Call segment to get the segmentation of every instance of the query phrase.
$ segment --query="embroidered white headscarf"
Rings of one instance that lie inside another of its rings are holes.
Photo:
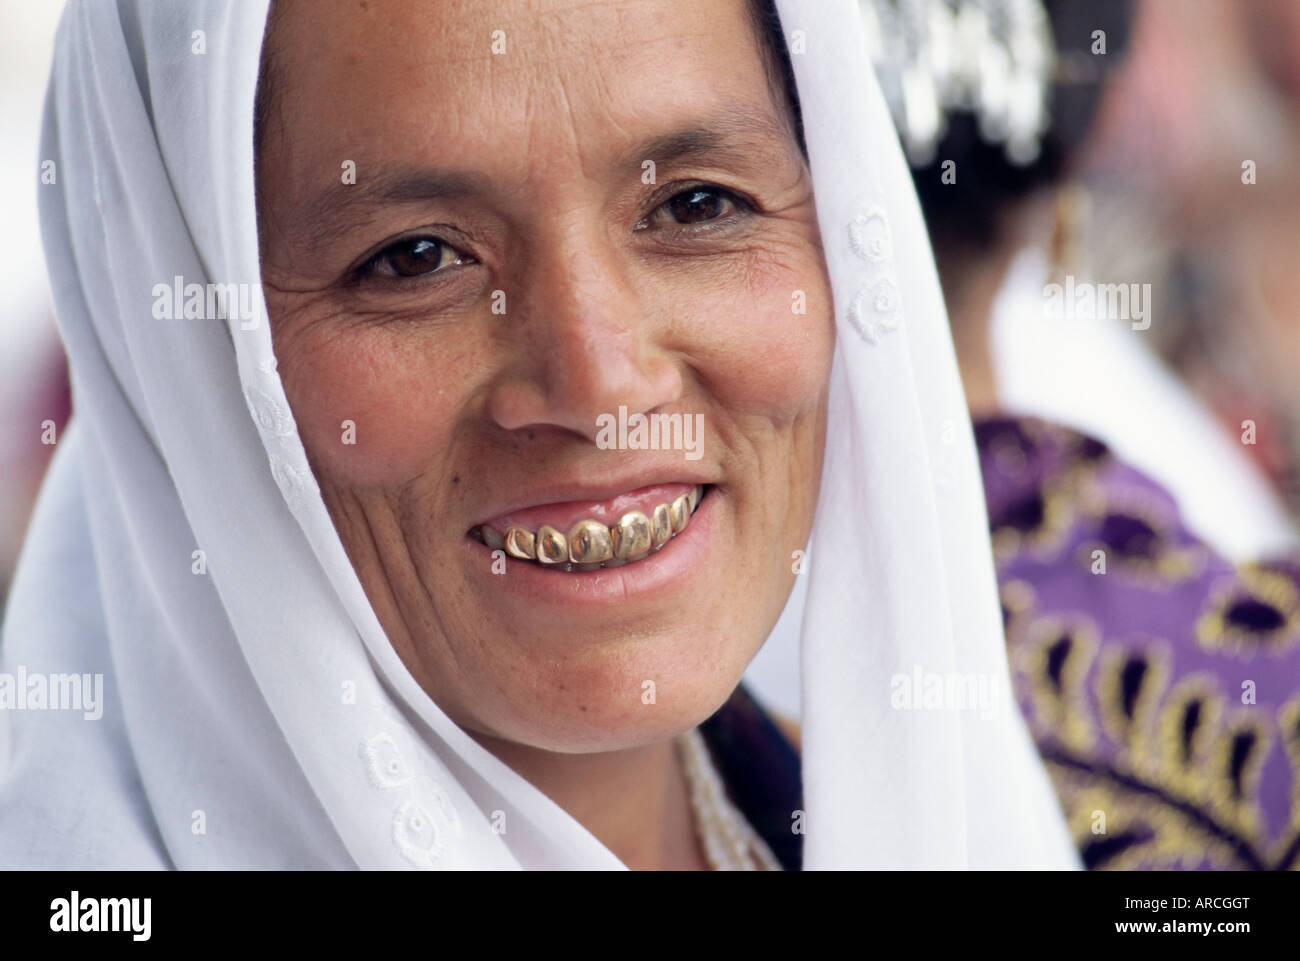
[[[565,811],[464,734],[417,685],[388,642],[349,562],[314,481],[279,378],[264,309],[223,322],[161,321],[152,314],[159,282],[259,282],[251,124],[267,0],[200,0],[184,4],[72,0],[60,27],[41,156],[56,162],[57,182],[41,188],[42,222],[61,330],[70,356],[76,415],[58,445],[11,595],[0,672],[104,674],[102,718],[87,721],[81,711],[0,710],[0,867],[622,868],[617,858]],[[913,189],[868,61],[856,0],[778,4],[790,39],[837,318],[826,462],[814,532],[802,633],[805,867],[1072,867],[1077,862],[1049,784],[1011,698],[979,476],[939,289]],[[909,679],[963,675],[1001,690],[992,712],[900,699],[899,675]]]

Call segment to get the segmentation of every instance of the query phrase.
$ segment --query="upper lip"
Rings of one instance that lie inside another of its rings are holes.
[[[599,483],[577,483],[570,481],[556,481],[530,487],[509,500],[490,505],[481,510],[479,519],[471,525],[471,529],[498,517],[536,507],[582,501],[600,502],[647,487],[664,484],[706,485],[714,482],[707,478],[678,468],[672,469],[629,472]]]

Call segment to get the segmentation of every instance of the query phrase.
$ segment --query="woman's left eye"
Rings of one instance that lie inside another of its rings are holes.
[[[724,221],[749,207],[747,203],[736,195],[725,189],[701,185],[679,192],[662,204],[648,217],[638,224],[638,229],[650,226],[652,222],[666,227],[707,225]]]
[[[429,236],[418,236],[403,239],[387,246],[368,261],[362,268],[362,274],[395,277],[414,277],[434,273],[447,267],[474,262],[470,258],[438,238]]]

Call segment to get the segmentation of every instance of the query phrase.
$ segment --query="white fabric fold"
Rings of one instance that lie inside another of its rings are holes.
[[[58,711],[1,711],[0,867],[622,868],[618,859],[570,815],[459,730],[419,687],[390,646],[347,558],[313,479],[279,378],[263,303],[252,321],[159,320],[152,314],[156,284],[259,282],[252,144],[253,101],[267,0],[204,0],[183,5],[72,0],[59,32],[41,155],[57,161],[57,184],[41,188],[42,222],[61,332],[69,352],[76,409],[32,524],[4,630],[0,670],[103,672],[107,707],[99,722]],[[795,66],[839,328],[824,479],[814,532],[803,633],[806,867],[1074,867],[1077,862],[1048,783],[1011,700],[979,476],[934,268],[906,169],[868,63],[855,0],[779,4],[787,35],[803,31]],[[896,710],[892,679],[915,669],[997,679],[1004,698],[989,718],[968,710]]]

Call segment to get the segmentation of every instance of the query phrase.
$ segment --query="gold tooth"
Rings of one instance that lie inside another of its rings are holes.
[[[514,558],[532,560],[536,559],[536,551],[535,534],[522,527],[512,526],[507,529],[504,540],[504,546],[507,553]]]
[[[672,537],[673,531],[670,506],[666,504],[659,504],[654,508],[651,525],[652,529],[652,546],[657,547],[661,546]]]
[[[678,497],[670,504],[655,505],[651,517],[640,511],[627,512],[612,529],[590,518],[575,523],[567,535],[545,524],[535,533],[512,525],[503,536],[489,525],[481,525],[479,531],[485,543],[492,549],[505,549],[508,554],[519,559],[535,560],[548,565],[564,564],[566,570],[575,564],[586,570],[597,569],[602,562],[607,566],[620,566],[630,560],[640,560],[665,543],[675,534],[684,530],[703,495],[703,485],[695,485],[689,492]]]
[[[564,533],[549,525],[542,525],[538,530],[536,536],[536,559],[541,563],[550,565],[569,562],[569,556],[567,539]]]
[[[686,527],[690,517],[690,494],[683,494],[673,501],[670,508],[673,530],[674,534],[679,533]]]
[[[640,511],[630,511],[622,516],[615,527],[610,529],[615,557],[629,558],[645,552],[651,546],[651,525],[650,518]]]
[[[610,529],[605,525],[593,519],[585,519],[579,521],[572,526],[567,535],[567,543],[569,558],[572,562],[582,565],[598,564],[614,556]]]

